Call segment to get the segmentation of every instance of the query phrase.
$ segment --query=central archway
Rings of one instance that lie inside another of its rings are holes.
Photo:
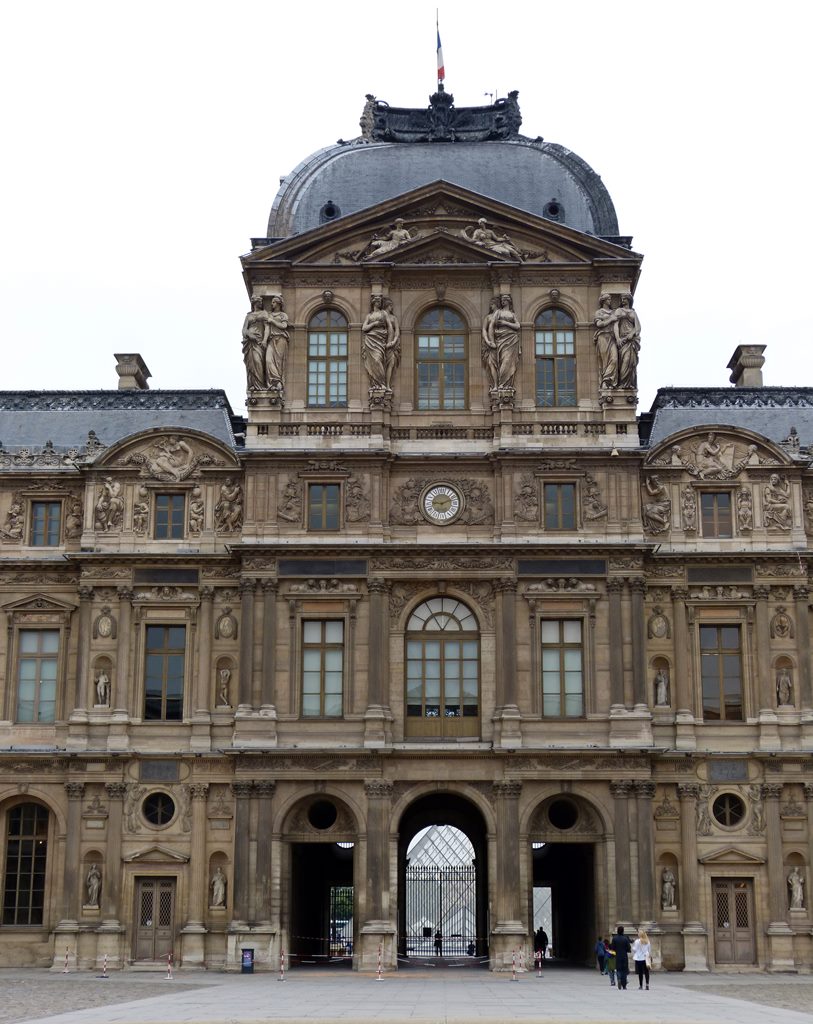
[[[404,812],[399,823],[398,854],[398,953],[402,963],[425,956],[481,958],[488,955],[488,884],[486,824],[479,809],[465,797],[449,792],[436,792],[416,799]],[[437,931],[443,936],[439,946],[434,945]]]

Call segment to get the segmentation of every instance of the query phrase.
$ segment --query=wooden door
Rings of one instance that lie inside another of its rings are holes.
[[[751,879],[714,879],[713,883],[715,951],[715,962],[719,964],[753,964],[756,958],[755,953],[753,884]]]
[[[167,955],[173,951],[174,935],[175,879],[163,878],[139,878],[136,884],[136,926],[135,959],[141,961],[166,959]]]

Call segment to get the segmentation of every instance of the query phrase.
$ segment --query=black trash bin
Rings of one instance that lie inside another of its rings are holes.
[[[254,974],[254,956],[255,950],[252,948],[243,948],[241,951],[241,974]]]

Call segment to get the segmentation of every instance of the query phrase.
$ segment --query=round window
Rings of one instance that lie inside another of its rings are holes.
[[[556,800],[550,806],[548,810],[548,817],[551,824],[556,828],[562,830],[566,830],[571,828],[575,825],[578,818],[578,811],[576,806],[568,800]]]
[[[320,830],[324,830],[330,828],[335,822],[337,818],[337,810],[334,804],[326,800],[320,800],[313,803],[308,810],[308,820],[313,827]]]
[[[724,827],[733,828],[741,824],[745,816],[745,805],[742,799],[734,794],[724,793],[715,799],[712,806],[712,812],[717,822]]]
[[[175,813],[175,803],[167,793],[157,792],[146,797],[142,805],[142,813],[147,822],[155,826],[163,826],[169,824]]]

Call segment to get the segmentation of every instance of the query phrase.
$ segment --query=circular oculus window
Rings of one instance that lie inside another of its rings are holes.
[[[743,800],[737,795],[730,793],[724,793],[717,797],[712,804],[712,813],[718,824],[728,828],[736,828],[742,823],[745,817],[746,809]]]
[[[176,808],[173,800],[167,793],[157,792],[151,794],[145,798],[142,804],[142,815],[148,823],[156,827],[162,827],[168,825],[174,817]]]

